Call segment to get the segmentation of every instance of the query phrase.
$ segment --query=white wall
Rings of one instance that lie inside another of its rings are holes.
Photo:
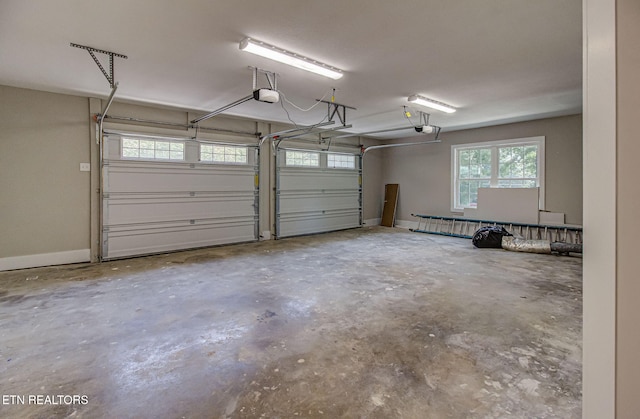
[[[462,215],[451,213],[451,145],[498,140],[540,136],[546,136],[546,210],[565,213],[567,224],[582,224],[582,115],[569,116],[451,132],[441,133],[441,143],[416,146],[383,149],[383,183],[399,183],[398,213],[397,219],[401,221],[415,221],[411,215],[413,213],[446,216]]]

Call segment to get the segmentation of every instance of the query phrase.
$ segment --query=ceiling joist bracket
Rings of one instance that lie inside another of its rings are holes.
[[[419,111],[420,119],[420,125],[429,125],[430,114],[426,113],[422,111]]]
[[[125,55],[109,51],[107,51],[73,43],[69,46],[86,50],[90,55],[109,83],[109,84],[112,89],[115,87],[114,70],[114,57],[117,57],[125,59],[129,58]],[[109,72],[107,72],[100,61],[94,53],[99,53],[103,54],[108,55],[109,59]]]
[[[257,67],[249,66],[249,67],[253,72],[253,91],[258,89],[258,74],[264,74],[269,86],[269,89],[278,91],[277,84],[277,75],[275,72],[271,72]]]
[[[333,119],[337,115],[342,125],[345,126],[347,122],[346,113],[346,109],[356,110],[356,108],[331,101],[328,101],[316,99],[318,102],[327,103],[327,121],[333,121]]]

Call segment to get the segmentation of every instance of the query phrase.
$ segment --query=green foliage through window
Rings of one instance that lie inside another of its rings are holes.
[[[540,161],[543,156],[539,155],[544,140],[537,140],[531,141],[524,141],[520,144],[514,144],[515,139],[508,143],[504,142],[497,142],[498,144],[485,143],[476,147],[462,146],[454,146],[455,157],[454,208],[460,208],[477,207],[478,189],[491,187],[506,188],[532,188],[541,186]]]
[[[122,157],[129,159],[154,160],[184,160],[184,143],[180,141],[156,139],[146,139],[122,137]]]
[[[241,146],[219,145],[209,144],[200,144],[200,161],[217,163],[246,164],[247,162],[247,146]]]
[[[319,167],[319,153],[314,152],[310,152],[296,151],[286,150],[285,160],[285,164],[288,166]]]
[[[332,168],[355,169],[355,155],[337,154],[327,154],[327,168]]]

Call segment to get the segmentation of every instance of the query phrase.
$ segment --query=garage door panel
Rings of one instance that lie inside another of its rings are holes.
[[[257,147],[242,145],[236,147],[247,149],[244,160],[250,163],[199,163],[199,143],[185,139],[185,160],[177,161],[139,160],[119,157],[120,137],[109,136],[106,141],[107,159],[103,160],[102,247],[102,258],[108,259],[208,246],[253,241],[258,240],[258,158]]]
[[[186,220],[208,218],[213,216],[217,218],[224,218],[232,216],[253,216],[255,212],[255,197],[253,192],[244,195],[232,194],[222,194],[212,197],[201,197],[188,195],[150,198],[144,197],[130,197],[126,195],[111,194],[108,201],[105,210],[108,214],[109,222],[108,226],[122,224],[148,222],[165,222],[173,220]]]
[[[338,211],[312,212],[283,214],[280,219],[280,237],[284,237],[333,231],[358,227],[360,222],[360,214],[359,210],[350,210],[344,211],[336,210]]]
[[[302,193],[301,194],[280,192],[280,213],[283,215],[292,212],[306,211],[310,208],[317,210],[342,210],[358,208],[359,204],[357,196],[359,191],[348,191],[341,193]]]
[[[240,217],[235,219],[209,220],[198,220],[192,225],[187,222],[181,223],[152,223],[136,225],[110,227],[105,231],[104,235],[107,240],[107,247],[106,252],[110,258],[115,258],[193,248],[225,244],[255,241],[255,233],[254,228],[256,220],[252,217]]]
[[[280,149],[277,156],[276,179],[276,237],[280,238],[299,235],[326,232],[358,227],[362,224],[361,172],[359,168],[359,156],[355,154],[349,155],[356,163],[354,169],[336,169],[327,167],[327,156],[331,153],[309,150],[309,153],[323,154],[316,161],[318,165],[314,167],[286,166],[286,149]],[[305,150],[294,150],[298,153]]]
[[[344,173],[344,172],[335,170],[331,171],[321,171],[313,170],[307,171],[303,169],[292,170],[280,169],[280,190],[284,191],[289,190],[320,190],[324,189],[328,190],[353,189],[357,190],[359,187],[359,177],[357,172]]]
[[[189,165],[151,165],[144,162],[128,162],[110,162],[107,166],[109,175],[104,178],[110,193],[142,192],[146,193],[161,192],[182,192],[188,185],[188,190],[196,192],[201,191],[205,192],[213,190],[222,191],[253,191],[254,187],[253,182],[247,182],[247,177],[253,178],[255,171],[254,167],[231,168],[219,167],[214,165],[190,168]]]

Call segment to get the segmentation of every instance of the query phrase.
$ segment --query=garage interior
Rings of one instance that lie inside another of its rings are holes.
[[[402,5],[356,1],[307,4],[286,0],[263,4],[199,1],[151,6],[147,3],[23,2],[9,0],[0,4],[0,362],[3,417],[456,417],[634,417],[640,409],[631,385],[638,372],[635,297],[640,293],[633,247],[639,198],[634,183],[634,109],[638,110],[638,52],[633,48],[640,8],[631,0],[455,3],[409,1]],[[584,254],[547,255],[475,248],[468,238],[480,224],[499,223],[524,238],[584,244]],[[252,53],[262,48],[288,60],[301,59],[303,69]]]

